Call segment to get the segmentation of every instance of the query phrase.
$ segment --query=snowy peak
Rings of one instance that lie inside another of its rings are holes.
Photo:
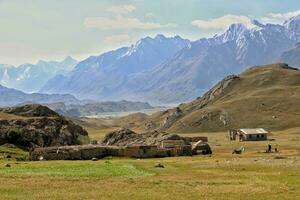
[[[293,17],[288,20],[284,22],[284,26],[290,31],[299,33],[300,31],[300,15],[296,15],[298,16]]]
[[[266,26],[260,22],[259,21],[254,19],[254,20],[251,21],[254,26],[263,28],[264,27]]]
[[[226,32],[222,34],[221,37],[220,37],[223,43],[234,40],[237,40],[242,34],[248,30],[246,26],[244,24],[238,23],[237,24],[233,24],[229,26],[229,28],[225,31]]]
[[[171,46],[175,47],[175,49],[182,48],[186,46],[190,43],[190,41],[186,39],[184,39],[177,35],[178,36],[171,37],[167,37],[162,34],[159,34],[154,37],[153,38],[148,36],[139,40],[134,44],[129,47],[128,50],[123,56],[130,56],[134,53],[140,53],[142,54],[147,51],[151,51],[155,49],[157,49],[157,51],[160,47],[164,49],[164,47],[168,46],[172,47]]]
[[[10,88],[15,88],[27,92],[34,92],[38,90],[45,84],[47,80],[59,74],[65,74],[71,71],[77,63],[77,61],[70,57],[66,57],[63,61],[48,61],[40,60],[35,64],[22,64],[17,67],[13,66],[1,65],[0,63],[0,83]]]
[[[70,56],[68,56],[61,62],[76,62],[78,61]]]

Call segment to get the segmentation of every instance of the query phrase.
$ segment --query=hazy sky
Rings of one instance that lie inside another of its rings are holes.
[[[145,36],[153,36],[160,33],[170,36],[177,35],[193,40],[209,36],[222,32],[230,23],[239,22],[251,26],[250,19],[257,19],[263,22],[281,23],[289,17],[300,14],[300,0],[295,0],[0,0],[0,63],[10,64],[33,63],[40,59],[49,60],[59,60],[69,55],[81,60],[91,55],[97,55],[105,51],[117,48],[123,45],[128,45]]]

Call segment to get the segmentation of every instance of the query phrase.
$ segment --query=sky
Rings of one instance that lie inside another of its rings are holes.
[[[106,51],[129,45],[146,36],[154,36],[158,34],[169,36],[179,35],[184,38],[195,40],[205,37],[209,37],[222,32],[232,23],[242,23],[251,28],[251,20],[256,19],[264,23],[282,23],[290,17],[300,14],[300,0],[294,0],[170,0],[0,0],[0,63],[16,65],[27,63],[35,63],[39,60],[61,60],[68,55],[80,60],[92,55],[98,55]]]

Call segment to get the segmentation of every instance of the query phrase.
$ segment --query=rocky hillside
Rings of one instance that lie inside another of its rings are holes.
[[[189,103],[181,104],[176,108],[156,113],[139,121],[131,121],[127,119],[137,119],[130,116],[124,118],[118,119],[118,122],[127,121],[122,125],[128,128],[133,128],[145,131],[157,129],[173,132],[219,131],[224,131],[230,128],[247,128],[262,127],[271,130],[277,130],[295,127],[299,127],[300,115],[300,71],[285,64],[271,64],[273,65],[257,66],[253,67],[245,71],[238,76],[228,76],[216,85],[201,97]]]
[[[84,140],[88,139],[88,133],[80,126],[75,124],[71,121],[67,119],[62,117],[55,112],[44,106],[39,105],[27,105],[18,107],[2,108],[0,110],[0,145],[7,143],[13,144],[22,147],[26,148],[33,147],[45,147],[52,146],[69,145],[80,144]]]

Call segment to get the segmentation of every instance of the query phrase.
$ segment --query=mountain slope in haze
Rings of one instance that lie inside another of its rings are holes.
[[[120,96],[126,95],[130,100],[130,96],[134,96],[142,100],[146,99],[166,103],[181,102],[185,102],[197,97],[198,95],[202,94],[217,82],[227,75],[239,73],[244,70],[249,66],[272,63],[277,60],[282,53],[295,45],[300,39],[298,30],[289,24],[300,25],[300,20],[291,19],[282,25],[274,25],[270,24],[264,25],[256,21],[253,22],[255,27],[251,29],[247,29],[244,25],[240,24],[231,25],[225,33],[208,39],[203,39],[193,42],[187,47],[183,49],[172,58],[158,66],[153,70],[146,73],[139,74],[130,78],[120,91]]]
[[[116,102],[94,102],[83,104],[73,104],[67,105],[63,103],[61,103],[45,104],[45,105],[56,112],[64,116],[76,117],[89,116],[96,115],[100,113],[113,112],[121,112],[138,111],[146,109],[150,109],[155,108],[150,105],[150,104],[143,102],[118,101]]]
[[[278,60],[281,62],[286,63],[292,66],[294,66],[300,68],[300,43],[298,43],[295,48],[289,50],[283,53]]]
[[[122,120],[127,122],[124,126],[132,125],[132,127],[127,127],[143,130],[160,129],[172,132],[187,132],[210,131],[225,131],[231,128],[253,128],[262,127],[271,130],[280,130],[295,127],[299,127],[300,115],[300,69],[292,68],[285,64],[274,64],[270,65],[260,66],[253,67],[245,71],[238,76],[228,76],[201,97],[189,103],[182,104],[176,108],[156,113],[147,117],[140,121],[133,121],[129,120],[138,118],[130,116],[118,119],[118,122],[122,124]]]
[[[107,100],[117,100],[124,99],[134,101],[145,101],[156,104],[165,103],[184,102],[192,100],[206,91],[225,76],[234,73],[239,73],[244,70],[249,66],[272,63],[278,60],[281,54],[291,48],[300,41],[300,17],[293,17],[281,25],[273,24],[263,24],[255,20],[253,22],[253,28],[250,29],[241,24],[233,24],[223,34],[217,35],[211,38],[203,38],[194,42],[189,43],[184,40],[176,38],[169,38],[167,48],[161,48],[161,41],[167,41],[166,37],[160,36],[153,39],[149,38],[142,39],[135,45],[129,48],[122,48],[115,51],[109,52],[98,57],[92,57],[78,64],[73,72],[66,77],[61,76],[49,81],[41,91],[52,93],[70,93],[81,98],[99,98]],[[163,52],[173,50],[168,56],[158,57],[155,53],[158,49],[162,49],[159,54]],[[151,51],[145,51],[146,47],[153,46],[150,41],[158,45]],[[154,60],[156,62],[147,66],[143,59]],[[177,45],[179,40],[181,45],[174,49],[174,41]]]
[[[25,103],[25,102],[38,103],[42,104],[49,103],[63,102],[67,104],[78,104],[81,102],[73,96],[68,94],[50,94],[52,95],[46,94],[33,93],[29,94],[15,89],[8,88],[0,85],[0,106],[12,106]]]
[[[65,74],[71,71],[77,63],[77,61],[70,57],[66,57],[62,62],[54,61],[40,61],[35,64],[24,64],[17,67],[9,65],[0,65],[0,84],[1,84],[7,87],[13,88],[27,92],[35,92],[39,90],[47,81],[49,79],[59,74]]]
[[[112,51],[103,54],[98,56],[93,56],[79,63],[72,72],[65,76],[57,76],[47,82],[47,84],[39,91],[45,93],[68,93],[80,98],[86,98],[106,100],[107,99],[114,100],[120,100],[123,98],[113,99],[112,97],[119,88],[128,81],[128,76],[139,73],[146,70],[151,70],[157,65],[173,56],[177,52],[189,44],[188,40],[183,39],[178,36],[168,38],[162,35],[158,35],[153,38],[147,37],[140,40],[130,47],[125,47]]]

